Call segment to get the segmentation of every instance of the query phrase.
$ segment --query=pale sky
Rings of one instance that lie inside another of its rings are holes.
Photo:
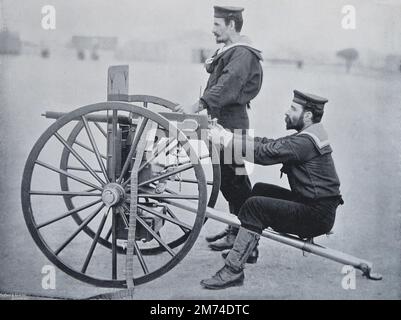
[[[248,34],[259,47],[275,52],[282,50],[298,52],[307,51],[334,51],[347,47],[354,47],[360,50],[373,50],[383,54],[393,53],[401,55],[401,0],[229,0],[115,0],[3,0],[6,22],[9,29],[19,31],[22,39],[37,42],[42,41],[59,45],[65,44],[74,35],[117,36],[123,41],[131,38],[149,40],[168,38],[187,31],[202,30],[209,33],[213,42],[212,31],[213,4],[245,6],[243,34]],[[41,26],[41,8],[45,5],[53,5],[56,9],[56,31],[44,31]],[[356,30],[344,30],[341,26],[343,15],[340,11],[344,5],[353,5],[356,10]]]

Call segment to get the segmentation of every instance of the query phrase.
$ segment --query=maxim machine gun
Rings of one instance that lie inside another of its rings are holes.
[[[129,287],[156,279],[176,266],[192,248],[207,217],[231,225],[238,225],[239,221],[233,215],[213,209],[219,192],[220,180],[219,151],[207,139],[206,131],[209,121],[207,115],[191,115],[172,112],[176,104],[163,99],[150,96],[128,94],[128,66],[115,66],[109,68],[108,81],[108,101],[85,106],[68,113],[46,112],[45,117],[57,120],[39,138],[28,157],[23,174],[21,198],[25,221],[36,244],[52,263],[71,276],[85,282],[104,287]],[[359,269],[369,278],[379,279],[381,275],[371,274],[372,266],[370,262],[336,251],[290,235],[279,234],[271,230],[264,230],[263,236]]]

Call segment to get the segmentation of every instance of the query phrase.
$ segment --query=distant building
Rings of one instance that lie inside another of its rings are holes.
[[[95,47],[99,50],[105,50],[112,51],[116,49],[118,42],[118,38],[116,37],[106,37],[86,36],[73,36],[71,40],[71,46],[77,49],[87,50],[91,50]]]
[[[21,41],[18,33],[7,31],[9,30],[5,29],[0,31],[0,54],[20,54],[21,50]]]
[[[85,36],[73,36],[71,40],[70,47],[77,49],[77,58],[80,60],[84,60],[86,56],[90,57],[93,60],[99,60],[99,51],[115,51],[117,47],[118,43],[118,37],[107,37]],[[85,52],[89,52],[87,56]]]

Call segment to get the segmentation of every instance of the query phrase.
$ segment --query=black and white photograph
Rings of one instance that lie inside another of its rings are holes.
[[[144,314],[157,317],[252,315],[248,300],[401,300],[401,0],[147,0],[0,0],[0,300],[147,300]],[[191,308],[176,305],[183,300],[193,301]]]

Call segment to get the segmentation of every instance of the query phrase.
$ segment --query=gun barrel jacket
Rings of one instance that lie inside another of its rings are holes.
[[[260,51],[252,47],[245,45],[235,45],[222,52],[217,51],[213,57],[207,60],[205,66],[210,75],[207,85],[201,100],[204,104],[213,118],[217,118],[219,123],[224,127],[228,129],[245,129],[249,128],[249,121],[246,109],[250,102],[259,92],[262,84],[263,74],[263,70],[260,62],[262,58]]]
[[[282,163],[283,165],[281,171],[287,175],[291,189],[294,193],[302,198],[313,199],[317,199],[333,197],[340,197],[340,183],[331,154],[332,150],[328,138],[327,134],[322,124],[318,123],[310,126],[299,133],[277,139],[242,137],[236,135],[234,139],[234,148],[241,148],[242,154],[246,160],[262,165],[272,165]],[[251,147],[250,144],[253,144],[253,153],[249,152]]]

